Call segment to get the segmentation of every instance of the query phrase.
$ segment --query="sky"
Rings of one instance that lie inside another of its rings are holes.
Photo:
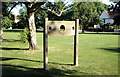
[[[103,3],[109,5],[110,5],[111,3],[113,3],[108,0],[101,0],[102,2]]]
[[[17,6],[11,10],[12,14],[17,15],[19,15],[19,11],[22,7]]]
[[[14,8],[11,12],[13,13],[11,14],[18,15],[19,15],[19,9],[23,7],[18,7]],[[103,3],[109,5],[110,5],[111,3],[113,3],[108,0],[101,0],[102,2]]]

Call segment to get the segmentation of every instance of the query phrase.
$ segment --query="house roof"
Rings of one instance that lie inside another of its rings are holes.
[[[108,11],[106,10],[101,14],[100,18],[103,19],[112,19],[118,15],[120,15],[120,13],[115,11],[116,12],[112,11]]]
[[[116,17],[118,15],[120,15],[120,13],[119,12],[109,11],[105,11],[106,14],[112,19]]]

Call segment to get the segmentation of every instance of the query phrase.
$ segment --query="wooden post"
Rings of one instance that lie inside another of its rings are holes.
[[[103,33],[105,30],[105,20],[104,18],[104,22]]]
[[[48,37],[47,28],[47,24],[48,18],[45,18],[44,33],[43,36],[43,41],[44,39],[43,44],[43,57],[44,65],[44,69],[47,70],[48,66]]]
[[[74,65],[78,66],[78,31],[79,23],[79,19],[76,19],[75,25],[75,29],[74,42]]]
[[[0,42],[4,41],[3,40],[3,36],[2,23],[2,2],[0,0]]]

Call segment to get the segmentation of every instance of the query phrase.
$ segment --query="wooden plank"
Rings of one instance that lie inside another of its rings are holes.
[[[78,31],[79,23],[79,19],[76,19],[75,28],[74,43],[74,65],[78,66]]]
[[[47,23],[48,31],[48,36],[62,36],[71,35],[75,35],[75,21],[50,21],[50,19]],[[63,26],[62,29],[61,26]],[[63,27],[65,28],[63,29],[62,30]]]
[[[48,37],[47,28],[47,24],[48,18],[45,18],[44,33],[43,36],[43,57],[44,65],[44,69],[47,70],[48,66]]]

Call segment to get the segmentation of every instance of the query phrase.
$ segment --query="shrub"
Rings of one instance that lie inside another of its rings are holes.
[[[27,28],[25,28],[22,32],[21,30],[19,37],[20,37],[20,41],[23,43],[28,43],[28,36],[29,32]]]
[[[109,29],[114,29],[114,26],[109,26]]]
[[[2,26],[7,29],[7,28],[12,27],[13,22],[10,18],[6,17],[3,17],[2,22]]]
[[[79,25],[79,29],[82,30],[82,25]]]

